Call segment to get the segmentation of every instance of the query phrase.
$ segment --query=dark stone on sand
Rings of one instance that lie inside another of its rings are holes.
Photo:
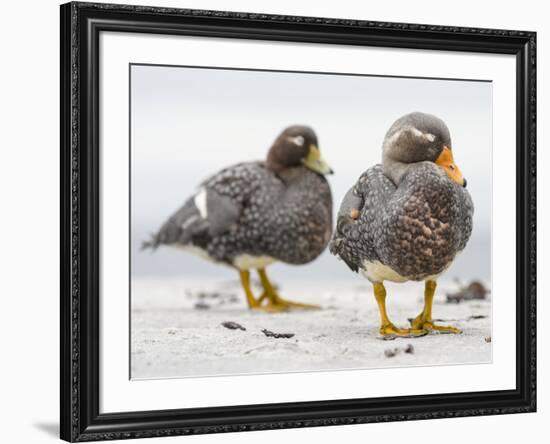
[[[488,317],[485,315],[472,315],[467,319],[469,320],[473,320],[484,319]]]
[[[479,281],[474,281],[470,282],[467,286],[463,287],[455,293],[447,293],[447,298],[446,303],[459,303],[463,301],[474,300],[485,300],[487,295],[490,291]]]
[[[228,329],[235,330],[240,329],[238,330],[246,331],[246,328],[241,325],[238,323],[231,321],[225,321],[227,322],[222,322],[221,325]]]
[[[387,349],[384,351],[384,355],[388,358],[395,357],[398,352],[398,348],[393,348],[395,349]]]
[[[398,354],[403,352],[407,354],[414,354],[414,348],[412,344],[407,344],[407,346],[403,348],[404,347],[396,347],[391,349],[387,349],[384,351],[384,355],[388,358],[390,358],[394,357]]]

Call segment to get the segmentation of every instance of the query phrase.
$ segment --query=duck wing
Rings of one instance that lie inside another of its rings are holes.
[[[197,192],[186,201],[161,227],[150,239],[142,244],[142,248],[150,248],[155,249],[160,245],[192,245],[204,248],[216,237],[230,230],[238,220],[247,202],[249,196],[253,191],[257,169],[262,168],[260,162],[256,163],[242,163],[224,169],[202,182]]]
[[[335,231],[329,245],[329,251],[344,261],[352,271],[357,272],[362,267],[364,259],[373,260],[378,260],[374,244],[374,240],[380,227],[378,215],[382,213],[384,204],[391,196],[395,190],[395,186],[384,174],[381,165],[376,165],[363,173],[354,185],[346,194],[343,200],[338,213]]]
[[[361,210],[364,204],[364,200],[362,196],[357,194],[357,184],[350,188],[344,197],[337,216],[335,231],[329,244],[329,250],[332,254],[341,258],[353,272],[358,272],[359,266],[347,252],[346,243],[347,238],[357,217],[356,216]]]

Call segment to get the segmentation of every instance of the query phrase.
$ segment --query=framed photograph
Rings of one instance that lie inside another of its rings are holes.
[[[70,442],[529,412],[536,411],[536,36],[534,32],[230,12],[68,2],[61,9],[61,438]]]

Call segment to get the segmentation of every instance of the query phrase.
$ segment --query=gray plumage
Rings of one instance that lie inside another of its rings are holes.
[[[242,255],[270,257],[276,260],[292,264],[303,264],[315,259],[326,247],[332,231],[332,199],[329,185],[324,176],[302,165],[302,159],[307,155],[310,144],[316,144],[317,140],[312,130],[306,127],[290,127],[280,135],[272,147],[267,162],[257,161],[237,164],[222,170],[202,183],[197,193],[186,201],[183,206],[166,221],[160,229],[144,247],[155,248],[160,245],[199,247],[212,260],[233,265],[236,258]]]
[[[441,120],[427,114],[413,113],[398,120],[387,133],[383,147],[383,164],[375,165],[363,173],[344,199],[337,220],[337,227],[329,246],[331,253],[340,257],[353,271],[366,270],[366,263],[378,263],[389,268],[406,280],[422,280],[442,273],[452,262],[457,254],[464,249],[472,230],[473,203],[467,190],[450,179],[443,169],[434,163],[445,145],[450,148],[451,141],[448,129]],[[351,208],[359,210],[359,217],[355,220],[350,217]]]
[[[216,191],[215,187],[209,187],[205,182],[204,187],[206,211],[209,217],[203,218],[195,203],[195,196],[188,199],[183,206],[166,221],[150,241],[144,243],[143,247],[151,247],[155,249],[161,244],[168,245],[176,244],[181,246],[190,245],[203,246],[210,238],[218,236],[231,227],[239,217],[239,207],[236,199],[232,199],[230,195],[224,195]]]

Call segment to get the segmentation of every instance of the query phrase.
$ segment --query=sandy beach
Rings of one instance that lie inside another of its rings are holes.
[[[369,282],[316,283],[315,287],[303,282],[285,282],[279,291],[283,297],[322,305],[320,310],[298,310],[280,313],[253,312],[247,309],[243,294],[237,281],[200,281],[184,278],[139,276],[132,279],[131,314],[131,377],[137,379],[309,371],[322,370],[487,363],[491,361],[491,299],[446,303],[445,294],[457,290],[457,284],[450,282],[440,282],[433,310],[435,319],[441,323],[454,325],[464,330],[462,335],[432,334],[418,338],[380,339],[378,335],[379,316]],[[408,319],[416,316],[422,309],[423,283],[387,284],[389,316],[397,326],[408,326]],[[262,330],[278,334],[287,334],[292,337],[267,336]],[[241,328],[229,329],[222,323],[238,323]]]

